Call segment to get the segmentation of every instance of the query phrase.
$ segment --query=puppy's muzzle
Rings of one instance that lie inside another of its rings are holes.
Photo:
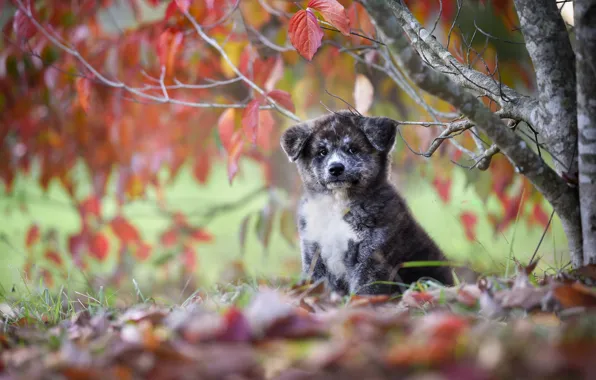
[[[345,170],[345,166],[341,163],[333,163],[329,166],[328,170],[330,175],[334,177],[338,177],[342,174],[343,174]]]

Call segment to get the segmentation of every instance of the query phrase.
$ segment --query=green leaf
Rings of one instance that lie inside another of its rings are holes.
[[[286,209],[281,212],[280,221],[280,230],[282,235],[291,247],[295,247],[295,240],[296,224],[293,216],[293,212],[287,209]]]
[[[249,222],[251,218],[251,214],[248,214],[248,215],[244,217],[242,221],[240,226],[239,237],[241,253],[241,256],[244,256],[245,252],[246,243],[246,239]]]
[[[273,223],[274,215],[276,210],[272,205],[268,205],[260,211],[259,217],[257,221],[256,228],[257,236],[262,245],[267,249],[269,244]]]

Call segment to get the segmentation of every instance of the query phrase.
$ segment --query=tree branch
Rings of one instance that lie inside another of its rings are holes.
[[[217,42],[217,41],[207,35],[203,29],[193,17],[186,10],[183,13],[191,23],[199,36],[208,44],[215,49],[232,69],[237,76],[241,78],[245,83],[255,91],[264,97],[268,102],[270,104],[283,115],[297,122],[302,121],[299,117],[290,111],[278,104],[277,102],[267,95],[265,91],[248,78],[242,74],[238,68],[233,63],[225,51]]]
[[[186,11],[186,15],[191,21],[195,27],[199,27],[205,41],[215,48],[219,52],[233,69],[238,76],[232,80],[228,81],[214,82],[209,85],[197,85],[183,84],[177,81],[175,86],[165,86],[163,81],[164,71],[162,67],[160,78],[155,80],[159,84],[140,87],[132,87],[116,79],[109,79],[94,67],[73,47],[66,41],[58,35],[43,27],[38,20],[34,18],[29,6],[24,4],[22,0],[15,0],[15,4],[27,17],[39,32],[45,36],[53,45],[68,54],[72,56],[84,66],[93,77],[86,77],[90,80],[114,88],[122,89],[137,96],[138,97],[162,104],[171,104],[191,107],[196,108],[234,108],[239,109],[246,108],[247,104],[233,103],[229,103],[193,102],[171,98],[166,90],[173,89],[191,89],[210,88],[235,82],[241,80],[245,82],[252,88],[267,99],[270,104],[258,107],[261,109],[276,109],[286,116],[296,121],[301,121],[295,114],[287,110],[265,95],[265,91],[247,78],[232,64],[222,48],[212,39],[206,35],[202,27]],[[161,96],[144,92],[148,90],[160,90]]]
[[[530,124],[534,124],[533,111],[537,103],[536,99],[521,95],[511,88],[497,81],[493,78],[477,71],[461,63],[430,33],[422,26],[405,5],[400,2],[392,1],[392,6],[394,10],[394,15],[403,29],[419,52],[428,62],[432,66],[440,67],[444,73],[459,85],[472,91],[477,95],[487,96],[499,104],[505,113],[509,114],[511,118],[525,121]]]
[[[520,173],[526,176],[551,204],[562,220],[577,222],[579,218],[579,209],[577,205],[577,193],[568,187],[565,181],[539,157],[530,148],[527,143],[506,126],[499,117],[488,109],[473,95],[465,90],[448,75],[439,72],[424,64],[417,52],[404,35],[404,31],[399,22],[399,12],[403,12],[403,5],[397,0],[388,1],[374,0],[359,0],[366,8],[379,30],[385,37],[384,39],[396,61],[406,70],[417,85],[424,90],[448,102],[456,107],[482,130],[505,155],[513,162]],[[572,244],[572,258],[577,261],[577,247]],[[581,245],[578,251],[581,257]],[[396,17],[387,17],[392,14]]]

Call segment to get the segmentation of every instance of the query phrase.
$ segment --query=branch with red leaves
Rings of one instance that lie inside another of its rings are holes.
[[[174,56],[184,37],[183,33],[166,30],[160,38],[162,54],[160,54],[161,65],[161,75],[158,81],[162,96],[153,95],[145,92],[155,88],[155,86],[145,86],[141,88],[136,88],[128,85],[121,81],[109,79],[83,57],[77,50],[70,46],[58,36],[42,26],[40,22],[34,17],[32,9],[29,3],[25,4],[22,0],[14,0],[18,8],[18,12],[25,16],[34,27],[60,49],[76,58],[90,73],[86,78],[96,81],[108,86],[125,90],[141,98],[164,104],[170,104],[200,108],[246,108],[248,104],[226,104],[203,102],[192,102],[171,98],[167,92],[168,88],[164,83],[166,68],[172,66]],[[298,117],[270,96],[242,73],[231,61],[221,46],[213,39],[208,36],[197,22],[188,12],[190,2],[178,1],[170,3],[177,5],[179,9],[190,21],[199,35],[211,46],[215,48],[232,68],[237,75],[233,81],[240,80],[246,83],[263,97],[270,105],[261,104],[258,109],[268,109],[275,108],[285,116],[295,121],[301,121]],[[194,85],[186,85],[178,82],[174,88],[184,88],[188,89],[199,88],[208,88],[231,83],[230,81],[223,81],[218,84],[212,83],[200,86]],[[85,90],[86,86],[82,85],[79,92],[83,94],[83,100],[86,96]],[[225,18],[217,22],[223,22]],[[85,82],[84,78],[79,82]]]

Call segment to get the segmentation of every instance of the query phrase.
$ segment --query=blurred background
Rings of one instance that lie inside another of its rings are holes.
[[[295,122],[274,109],[255,110],[260,96],[238,76],[238,71],[303,120],[346,107],[345,101],[368,115],[391,117],[403,121],[432,121],[429,106],[445,117],[457,116],[453,108],[411,86],[403,74],[382,71],[382,49],[375,50],[375,30],[363,7],[351,1],[342,1],[355,33],[348,37],[325,26],[322,45],[310,62],[297,54],[288,37],[288,18],[308,3],[278,0],[192,1],[187,10],[221,51],[203,39],[173,1],[128,0],[94,1],[31,1],[34,23],[15,1],[0,1],[2,37],[0,44],[0,293],[7,294],[38,286],[56,289],[65,286],[83,289],[138,287],[146,294],[187,295],[199,287],[231,282],[242,277],[252,280],[299,276],[300,258],[293,212],[301,186],[296,170],[279,148],[279,135]],[[464,168],[474,163],[461,152],[475,149],[478,142],[468,134],[446,142],[428,159],[413,153],[426,150],[442,129],[437,126],[403,125],[395,147],[393,177],[416,217],[452,260],[482,273],[512,271],[513,257],[525,262],[534,254],[553,210],[501,155],[496,155],[487,171]],[[511,0],[423,1],[408,1],[412,12],[454,56],[525,94],[532,94],[536,85]],[[566,241],[556,215],[538,251],[541,269],[558,269],[568,262]],[[223,50],[234,68],[221,56]]]

